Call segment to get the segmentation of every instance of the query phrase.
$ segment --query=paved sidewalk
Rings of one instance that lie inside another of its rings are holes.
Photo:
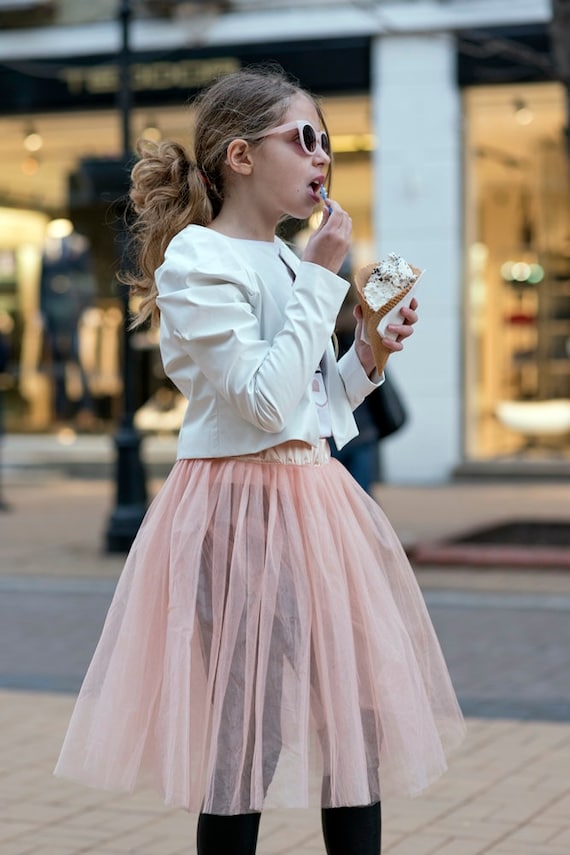
[[[565,713],[570,692],[570,661],[567,631],[570,608],[570,572],[425,567],[416,572],[439,629],[459,692],[477,691],[479,700],[501,697],[539,703],[549,694],[560,693],[563,712],[557,721],[470,717],[467,741],[452,759],[449,773],[419,799],[388,802],[384,807],[384,854],[403,855],[567,855],[570,848],[570,716]],[[1,689],[0,694],[0,855],[126,855],[192,855],[195,819],[184,812],[166,810],[152,792],[120,797],[53,779],[51,773],[73,704],[73,694]],[[74,627],[63,625],[59,610],[47,611],[47,598],[75,591],[93,616],[91,631],[121,569],[124,557],[103,555],[104,529],[113,504],[113,485],[107,480],[62,479],[60,468],[37,461],[36,469],[25,465],[25,448],[17,466],[13,457],[4,475],[4,498],[13,508],[0,516],[0,600],[5,608],[0,626],[0,646],[6,656],[5,634],[12,625],[34,656],[33,637],[43,625],[60,646],[45,646],[45,658],[60,664],[79,652],[82,637],[85,655],[91,641],[85,638],[88,621],[76,616]],[[377,496],[404,542],[443,536],[502,519],[537,515],[557,518],[570,510],[570,486],[562,483],[476,484],[429,487],[380,487]],[[259,855],[323,855],[318,811],[267,811],[262,821]],[[22,658],[13,665],[27,685]]]
[[[570,724],[470,720],[468,738],[459,752],[452,758],[450,771],[424,795],[414,800],[393,800],[383,806],[383,853],[402,855],[566,855],[570,849]],[[126,855],[190,855],[194,850],[195,816],[163,808],[154,793],[144,792],[131,796],[111,795],[52,778],[51,773],[73,703],[69,696],[0,691],[0,802],[1,806],[0,849],[3,855]],[[262,820],[259,855],[323,855],[318,811],[267,811]]]

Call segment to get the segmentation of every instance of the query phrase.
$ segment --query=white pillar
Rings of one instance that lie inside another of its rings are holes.
[[[374,164],[374,231],[377,259],[393,251],[427,271],[417,290],[421,316],[412,338],[407,341],[403,352],[390,357],[389,370],[404,394],[410,417],[406,427],[382,444],[383,472],[388,483],[434,483],[446,481],[461,455],[461,278],[462,239],[461,180],[462,162],[460,94],[455,73],[456,47],[448,33],[406,36],[383,35],[374,41],[372,56],[372,94],[373,120],[377,143]]]

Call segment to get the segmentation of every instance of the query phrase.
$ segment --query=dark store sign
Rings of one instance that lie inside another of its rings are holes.
[[[223,55],[217,55],[214,48],[131,54],[131,78],[136,107],[156,104],[158,93],[161,102],[178,104],[218,76],[253,63],[278,63],[307,87],[320,94],[367,91],[370,83],[370,41],[366,36],[348,39],[310,40],[304,42],[226,46]],[[23,60],[0,64],[0,114],[18,114],[33,112],[113,107],[119,86],[119,61],[114,54],[58,60]]]
[[[164,61],[148,62],[132,62],[131,67],[131,85],[134,92],[149,90],[155,91],[176,89],[193,90],[202,87],[218,76],[237,70],[240,64],[237,58],[226,58],[181,60],[177,62]],[[119,82],[119,69],[117,65],[105,64],[91,67],[79,66],[70,66],[63,69],[58,73],[58,78],[65,83],[70,96],[117,93]]]

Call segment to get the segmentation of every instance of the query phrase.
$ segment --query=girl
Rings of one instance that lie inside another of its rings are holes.
[[[129,555],[71,721],[55,773],[100,787],[128,790],[150,780],[168,803],[198,812],[198,855],[253,855],[263,806],[304,806],[318,799],[328,855],[377,855],[380,850],[380,795],[419,792],[446,770],[445,753],[461,741],[464,726],[438,643],[406,556],[382,512],[338,462],[330,459],[327,436],[341,447],[357,433],[351,412],[380,381],[357,317],[355,346],[337,363],[330,337],[349,283],[337,275],[350,244],[351,220],[338,203],[327,197],[320,224],[299,260],[274,233],[283,215],[304,219],[311,214],[330,175],[330,139],[319,104],[280,73],[245,70],[221,79],[201,95],[196,103],[195,161],[177,144],[144,145],[134,170],[131,197],[136,212],[139,268],[131,283],[142,298],[137,321],[159,317],[164,370],[188,399],[175,466],[149,511]],[[415,303],[394,328],[399,340],[385,342],[386,353],[400,351],[416,320]]]

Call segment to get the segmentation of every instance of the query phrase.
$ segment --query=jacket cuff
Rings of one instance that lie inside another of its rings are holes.
[[[347,396],[353,410],[362,403],[365,397],[384,382],[384,372],[380,376],[375,369],[372,379],[368,377],[359,359],[354,344],[339,361],[338,364],[339,371],[344,384]]]

